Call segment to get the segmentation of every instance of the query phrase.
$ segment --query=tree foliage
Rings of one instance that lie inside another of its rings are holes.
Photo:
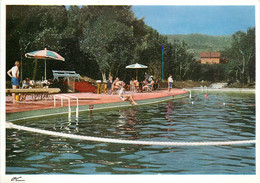
[[[94,56],[99,66],[99,68],[102,74],[103,80],[106,80],[106,73],[109,72],[111,76],[113,71],[116,71],[116,76],[118,72],[118,66],[125,65],[130,55],[128,54],[131,49],[133,42],[133,35],[132,28],[128,26],[125,22],[120,19],[122,14],[125,15],[123,10],[129,11],[125,8],[121,6],[121,12],[119,7],[89,7],[89,10],[92,14],[88,20],[84,24],[82,41],[81,39],[80,44],[81,50],[85,53],[89,53]]]
[[[83,76],[87,76],[94,79],[106,79],[108,75],[128,81],[135,76],[135,72],[125,68],[128,64],[138,63],[143,64],[148,66],[148,70],[140,70],[139,75],[147,72],[158,79],[162,79],[162,74],[167,78],[169,74],[173,74],[174,80],[202,80],[221,81],[234,79],[243,83],[254,82],[255,74],[255,32],[254,28],[250,28],[246,33],[239,31],[232,36],[232,47],[223,51],[223,55],[230,61],[225,65],[204,65],[198,64],[190,50],[189,46],[186,42],[175,39],[168,40],[168,36],[160,35],[157,31],[145,24],[144,19],[140,19],[136,18],[130,6],[70,6],[67,8],[64,6],[12,6],[8,5],[6,17],[6,44],[7,50],[6,55],[7,59],[6,63],[7,69],[11,67],[15,60],[22,60],[24,77],[31,77],[34,64],[33,59],[24,58],[25,53],[46,48],[57,52],[64,57],[66,61],[62,63],[57,61],[48,61],[47,77],[52,79],[52,74],[51,70],[55,69],[70,70],[74,70]],[[43,62],[38,63],[39,79],[43,76]],[[143,76],[138,78],[142,80]]]
[[[243,84],[245,84],[256,81],[255,80],[255,28],[248,28],[247,32],[245,32],[239,31],[232,35],[232,44],[231,48],[230,48],[225,51],[225,55],[228,59],[229,57],[229,62],[227,66],[227,71],[226,71],[230,79],[240,82]]]

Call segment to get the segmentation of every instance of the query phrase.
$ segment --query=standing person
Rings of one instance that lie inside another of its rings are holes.
[[[147,79],[148,81],[149,76],[145,71],[145,77],[144,75],[145,79]]]
[[[113,77],[111,76],[110,76],[108,81],[107,79],[107,89],[110,90],[111,90],[111,89],[113,82]]]
[[[19,85],[19,68],[20,64],[19,61],[15,61],[15,66],[12,67],[7,73],[12,79],[11,78],[12,88],[14,89],[18,89]],[[12,93],[12,99],[14,104],[16,102],[15,97],[16,94],[14,93]]]
[[[170,92],[172,88],[173,84],[173,80],[172,75],[171,73],[168,78],[168,92]]]

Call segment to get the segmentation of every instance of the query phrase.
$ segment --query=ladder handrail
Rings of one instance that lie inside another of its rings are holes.
[[[206,86],[204,86],[204,90],[207,90],[208,93],[208,87]]]
[[[189,91],[190,95],[189,93],[189,98],[191,98],[191,90],[184,88],[183,87],[182,91],[186,90]]]
[[[70,123],[71,119],[71,109],[70,102],[70,98],[66,97],[62,95],[54,95],[54,107],[56,107],[56,97],[60,97],[61,99],[61,105],[63,108],[63,98],[67,99],[68,101],[68,120]]]
[[[76,99],[77,104],[76,109],[76,121],[78,121],[78,113],[79,109],[78,104],[78,97],[65,94],[62,94],[63,97],[64,95],[68,97],[70,97]]]

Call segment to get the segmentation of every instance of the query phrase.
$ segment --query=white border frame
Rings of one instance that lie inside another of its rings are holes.
[[[255,6],[256,43],[256,68],[260,67],[259,63],[260,59],[259,53],[260,49],[259,45],[260,41],[259,35],[260,11],[260,0],[173,0],[170,2],[167,0],[124,0],[126,1],[118,0],[93,0],[89,1],[79,0],[57,0],[53,1],[49,0],[45,1],[39,0],[3,0],[1,3],[1,16],[0,14],[1,24],[0,67],[0,99],[0,141],[1,145],[0,152],[0,182],[6,183],[9,182],[14,182],[10,180],[16,175],[6,175],[5,172],[5,78],[6,74],[5,65],[5,34],[6,30],[5,17],[5,6],[8,5],[207,5],[211,6],[218,5],[251,5]],[[253,183],[260,182],[259,171],[260,171],[259,164],[259,156],[256,156],[256,175],[22,175],[22,179],[27,180],[24,182],[38,182],[104,182],[108,182],[119,183],[123,182],[127,183],[140,182],[147,182],[151,183],[158,182],[181,182],[216,183],[223,182],[232,183],[232,182],[239,183]],[[256,141],[257,139],[256,148],[256,155],[259,155],[259,135],[260,129],[258,120],[259,118],[259,106],[256,104],[256,133]],[[256,90],[259,91],[259,81],[256,81]],[[259,94],[256,91],[256,101],[258,104],[259,98]],[[256,78],[259,78],[259,73],[256,71]]]

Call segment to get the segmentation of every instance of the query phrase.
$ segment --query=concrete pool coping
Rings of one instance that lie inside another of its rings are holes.
[[[6,121],[15,121],[34,118],[64,114],[68,114],[67,100],[64,104],[64,107],[56,106],[58,107],[53,107],[53,99],[49,100],[45,100],[25,102],[21,102],[17,104],[12,104],[9,96],[9,102],[7,99],[6,106]],[[203,89],[199,87],[195,88],[186,88],[186,90],[174,88],[169,94],[167,90],[159,90],[151,92],[138,93],[134,93],[134,98],[138,104],[137,106],[146,105],[167,101],[174,99],[188,97],[189,92],[187,91],[190,90],[193,92],[202,92],[206,93],[215,92],[219,93],[220,92],[251,93],[255,93],[255,89],[241,88],[223,88],[219,89],[215,88],[207,88]],[[116,95],[101,94],[85,93],[72,93],[68,95],[79,97],[79,112],[88,111],[96,111],[114,109],[130,107],[134,107],[128,102],[124,102]],[[74,116],[76,109],[76,101],[71,98],[71,111]]]
[[[115,109],[125,108],[146,105],[158,103],[175,99],[188,97],[189,92],[187,90],[177,89],[173,89],[170,93],[166,90],[160,90],[151,92],[139,93],[134,93],[134,99],[139,105],[131,105],[129,101],[124,102],[116,95],[99,94],[85,93],[79,93],[65,94],[68,95],[74,96],[83,98],[85,98],[81,96],[88,96],[88,99],[84,100],[79,100],[79,112],[88,112]],[[68,115],[68,103],[65,99],[64,106],[61,108],[59,103],[55,108],[53,104],[53,99],[51,100],[23,102],[15,104],[11,102],[9,96],[9,101],[6,102],[6,121],[10,121],[9,122],[42,117],[58,115]],[[76,100],[71,98],[71,113],[73,114],[72,119],[75,119],[74,115],[76,112]],[[93,100],[90,100],[92,96]]]

